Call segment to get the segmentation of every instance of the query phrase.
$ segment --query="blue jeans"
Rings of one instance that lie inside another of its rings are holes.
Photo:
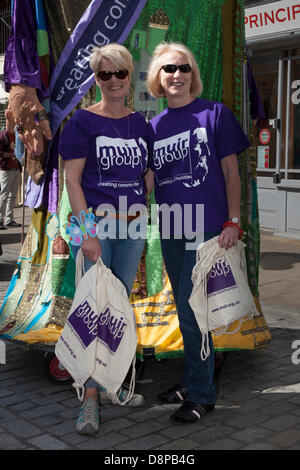
[[[191,242],[184,237],[181,239],[171,239],[167,240],[161,239],[162,252],[166,269],[170,280],[177,309],[180,329],[183,338],[184,348],[184,372],[179,384],[188,390],[189,400],[194,402],[201,403],[214,404],[216,399],[216,393],[214,383],[214,352],[212,339],[209,333],[210,355],[204,362],[200,355],[202,340],[202,336],[193,312],[188,301],[193,288],[193,284],[191,278],[193,268],[196,262],[196,250],[186,250],[186,241]],[[212,234],[205,234],[204,239],[205,241],[217,235],[217,233]]]
[[[102,254],[102,260],[105,265],[110,268],[114,275],[121,280],[125,287],[129,297],[132,287],[143,251],[146,239],[142,238],[133,239],[129,237],[125,238],[121,238],[128,232],[129,223],[122,220],[115,220],[116,226],[116,237],[110,238],[100,239]],[[97,387],[100,385],[90,377],[85,384],[86,387],[91,388]],[[84,269],[86,271],[95,264],[87,258],[85,256],[84,263]],[[72,244],[72,250],[75,261],[80,247],[74,246]],[[94,221],[98,223],[101,218],[97,217]]]

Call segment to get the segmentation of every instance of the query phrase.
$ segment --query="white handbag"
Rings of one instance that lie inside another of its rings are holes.
[[[55,354],[74,380],[74,386],[77,391],[79,399],[83,401],[84,391],[84,384],[88,378],[92,378],[103,388],[114,403],[124,405],[131,399],[134,392],[135,380],[135,365],[137,338],[135,316],[123,284],[102,261],[101,258],[82,276],[84,261],[82,250],[79,250],[76,260],[76,290],[71,309],[61,335],[55,347]],[[125,400],[121,402],[118,397],[118,392],[126,376],[132,363],[132,374],[128,393]]]
[[[196,262],[192,273],[193,289],[189,299],[189,303],[195,315],[202,336],[201,359],[204,360],[209,356],[210,352],[208,337],[208,332],[213,332],[214,335],[231,334],[235,333],[240,327],[242,321],[251,319],[256,312],[255,302],[249,287],[247,277],[245,254],[245,244],[238,240],[237,245],[227,250],[219,247],[218,238],[217,236],[206,242],[200,244],[197,249]],[[228,326],[236,320],[240,320],[238,328],[233,331],[227,331]]]

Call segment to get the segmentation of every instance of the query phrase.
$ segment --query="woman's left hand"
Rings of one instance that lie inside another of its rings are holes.
[[[224,228],[220,235],[218,239],[219,245],[221,248],[225,248],[226,250],[236,245],[238,241],[239,237],[239,232],[238,228],[229,226]]]

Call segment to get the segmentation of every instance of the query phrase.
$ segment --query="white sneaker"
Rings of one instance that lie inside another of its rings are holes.
[[[92,398],[90,398],[82,403],[76,426],[76,430],[79,434],[88,435],[94,435],[98,432],[99,428],[99,408],[98,401],[96,401]]]
[[[140,394],[134,393],[132,397],[124,406],[131,407],[139,407],[143,406],[146,402],[146,398],[142,395]],[[118,396],[121,401],[125,401],[128,394],[128,388],[127,386],[123,384],[120,389],[119,391],[119,395]],[[98,389],[100,396],[100,401],[101,403],[110,401],[110,399],[106,393],[105,391],[100,388],[98,388]]]
[[[143,406],[146,402],[146,398],[141,394],[134,393],[131,399],[123,406],[131,407],[136,408],[134,407],[139,407]],[[120,401],[125,401],[127,396],[128,396],[128,388],[123,384],[119,391],[119,397]]]

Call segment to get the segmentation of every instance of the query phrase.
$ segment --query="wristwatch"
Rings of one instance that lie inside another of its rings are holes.
[[[234,218],[229,218],[229,220],[236,224],[238,224],[240,222],[240,218],[238,217],[232,217]]]

